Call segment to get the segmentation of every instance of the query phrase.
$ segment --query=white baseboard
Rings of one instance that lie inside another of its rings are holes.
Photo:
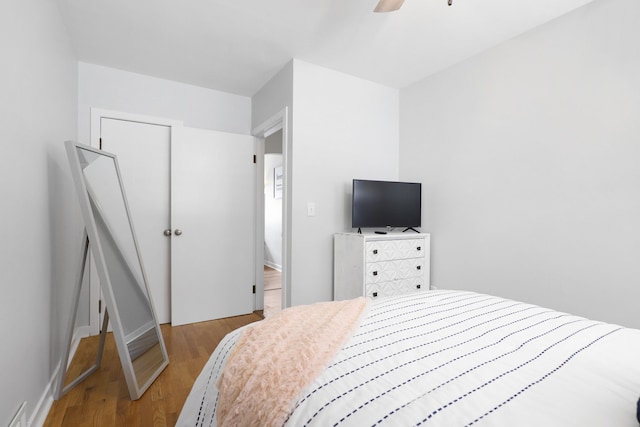
[[[89,325],[85,326],[79,327],[75,330],[72,340],[71,347],[69,354],[69,357],[67,363],[67,370],[71,361],[72,361],[81,339],[89,336],[92,334],[90,333],[91,329]]]
[[[27,402],[23,402],[20,407],[19,409],[9,424],[8,427],[27,427],[28,424],[26,418],[26,410]]]
[[[269,260],[264,260],[263,264],[280,272],[282,272],[282,266],[273,262]]]
[[[45,422],[55,398],[56,389],[59,379],[59,375],[63,375],[66,373],[66,369],[61,373],[61,366],[62,362],[60,359],[47,385],[29,418],[28,426],[37,427],[44,425]],[[77,328],[74,332],[69,355],[69,359],[67,363],[67,368],[72,361],[81,339],[90,336],[90,326],[83,326]]]
[[[38,427],[43,426],[53,403],[54,399],[55,390],[60,369],[60,362],[59,362],[41,397],[35,406],[27,424],[32,427]]]

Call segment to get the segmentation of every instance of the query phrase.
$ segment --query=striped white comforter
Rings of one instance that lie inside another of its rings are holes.
[[[337,354],[326,370],[298,396],[286,425],[293,426],[554,426],[620,426],[639,427],[635,418],[636,402],[640,394],[640,331],[595,321],[515,301],[469,292],[441,290],[375,300],[353,337]],[[226,336],[214,352],[194,385],[178,421],[179,426],[215,426],[216,383],[231,349],[242,330],[237,330]]]

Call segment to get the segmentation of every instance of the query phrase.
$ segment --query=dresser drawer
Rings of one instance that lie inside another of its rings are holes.
[[[424,258],[409,258],[390,261],[385,261],[369,263],[366,264],[365,279],[365,283],[376,283],[408,278],[424,276],[423,267],[424,269]]]
[[[410,293],[424,291],[428,290],[429,287],[425,285],[423,278],[419,277],[414,277],[410,278],[377,283],[367,284],[365,288],[365,296],[372,298],[405,294]]]
[[[365,249],[366,254],[365,258],[365,262],[389,261],[387,260],[402,259],[424,257],[425,251],[425,238],[416,238],[414,239],[380,240],[375,240],[366,242]]]
[[[390,233],[386,234],[336,233],[334,237],[334,300],[343,300],[365,295],[372,298],[429,290],[430,262],[430,235],[426,233]]]

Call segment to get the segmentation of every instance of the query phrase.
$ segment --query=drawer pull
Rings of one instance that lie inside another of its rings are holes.
[[[417,287],[415,288],[420,289],[421,287],[421,285],[419,284],[415,286]]]
[[[376,249],[374,249],[373,252],[374,255],[378,253],[378,250]]]
[[[372,296],[373,294],[373,297],[377,297],[378,295],[378,293],[377,292],[373,292]]]
[[[378,272],[377,271],[373,271],[372,275],[373,273],[373,276],[377,276],[378,274]]]
[[[417,268],[417,270],[421,270],[421,266],[419,265],[415,268]]]
[[[419,251],[421,251],[421,246],[418,246],[417,249]]]

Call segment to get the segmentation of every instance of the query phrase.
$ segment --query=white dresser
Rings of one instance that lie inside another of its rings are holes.
[[[362,296],[375,297],[429,290],[430,256],[430,234],[407,232],[405,233],[376,234],[338,233],[334,235],[334,300],[342,300]]]

